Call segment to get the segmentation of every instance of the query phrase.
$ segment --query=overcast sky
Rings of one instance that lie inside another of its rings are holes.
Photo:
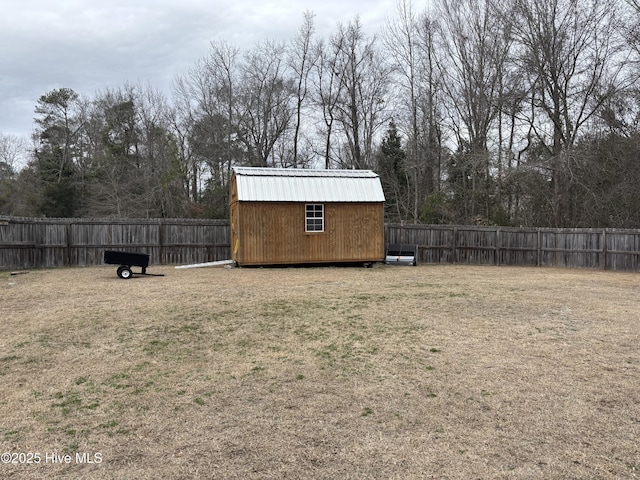
[[[306,10],[314,11],[317,34],[325,38],[334,31],[338,22],[346,23],[359,14],[365,31],[370,34],[378,32],[384,22],[396,13],[395,0],[158,0],[0,0],[0,134],[29,135],[33,128],[34,108],[39,97],[55,88],[68,87],[90,98],[103,89],[124,86],[126,82],[149,84],[168,93],[174,78],[187,72],[196,60],[204,56],[212,40],[224,40],[245,50],[260,40],[270,38],[288,40],[296,34]]]

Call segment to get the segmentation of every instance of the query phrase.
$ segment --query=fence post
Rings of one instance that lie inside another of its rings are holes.
[[[66,222],[66,248],[64,264],[66,266],[71,266],[71,259],[72,237],[72,230],[71,221]]]
[[[638,240],[639,236],[636,234],[633,235],[634,239],[634,250],[636,253],[632,258],[633,271],[638,271],[639,255],[640,251],[640,247],[638,244]],[[633,261],[635,258],[635,265],[633,265]]]
[[[539,227],[537,230],[537,267],[541,266],[541,250],[542,252],[541,230]]]
[[[451,263],[454,264],[456,263],[455,257],[456,255],[456,241],[457,231],[457,227],[454,226],[453,230],[452,239],[452,254]]]
[[[601,261],[602,267],[603,270],[607,270],[607,246],[606,229],[603,229],[602,234],[602,257]]]
[[[158,222],[158,226],[159,230],[158,235],[158,240],[159,244],[158,253],[159,256],[158,263],[162,264],[166,263],[164,261],[164,242],[163,223],[161,219],[159,219]]]
[[[495,242],[496,246],[494,251],[495,253],[494,261],[494,265],[495,265],[499,266],[501,263],[500,259],[501,245],[501,231],[498,227],[496,230],[495,238]]]

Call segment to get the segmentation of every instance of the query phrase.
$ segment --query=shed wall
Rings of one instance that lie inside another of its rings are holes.
[[[381,261],[384,257],[384,223],[382,203],[325,203],[325,232],[305,232],[305,203],[283,202],[236,202],[232,209],[232,237],[237,237],[237,252],[233,254],[236,247],[232,242],[232,257],[241,265],[348,262]]]
[[[239,263],[238,261],[239,239],[240,241],[239,232],[239,207],[237,185],[235,172],[231,177],[230,192],[230,254],[231,259]]]

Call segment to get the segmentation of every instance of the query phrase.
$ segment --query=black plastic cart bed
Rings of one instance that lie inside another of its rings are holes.
[[[150,274],[145,272],[149,264],[149,254],[144,254],[127,252],[106,250],[104,253],[104,262],[107,264],[119,265],[117,272],[118,276],[123,279],[130,279],[134,274],[131,268],[135,266],[141,268],[141,272],[136,272],[136,275],[161,276],[165,276],[162,274]]]

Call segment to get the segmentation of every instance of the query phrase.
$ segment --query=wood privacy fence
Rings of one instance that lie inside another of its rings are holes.
[[[227,259],[229,254],[229,222],[224,220],[143,219],[137,220],[52,219],[0,217],[0,269],[11,269],[45,267],[99,265],[103,263],[103,251],[110,249],[150,254],[150,264],[176,264],[199,263]]]
[[[417,244],[419,252],[418,263],[449,263],[487,265],[547,266],[633,271],[637,272],[639,267],[640,245],[640,230],[598,229],[567,229],[458,226],[386,225],[386,244],[395,243]]]
[[[128,220],[100,219],[43,219],[0,216],[0,270],[45,267],[98,265],[103,263],[103,251],[109,249],[151,254],[150,264],[185,264],[230,259],[229,220],[152,219]],[[385,244],[398,243],[418,244],[419,263],[428,264],[450,263],[484,265],[550,266],[632,271],[639,272],[640,248],[640,230],[519,228],[462,226],[407,225],[387,224],[385,228]]]

